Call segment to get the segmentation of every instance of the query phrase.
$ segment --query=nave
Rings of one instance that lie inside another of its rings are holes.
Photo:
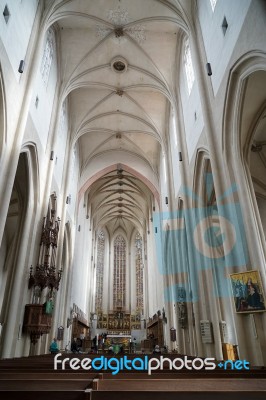
[[[47,366],[51,342],[64,352],[75,348],[84,354],[98,354],[112,349],[116,354],[150,354],[157,348],[162,352],[203,358],[212,357],[221,362],[229,360],[250,362],[253,368],[266,366],[266,45],[265,37],[266,6],[264,0],[33,0],[22,1],[0,0],[0,358],[11,365],[36,360],[36,367]],[[106,385],[116,385],[115,380],[103,380],[91,396],[97,396]],[[13,383],[22,389],[22,382]]]

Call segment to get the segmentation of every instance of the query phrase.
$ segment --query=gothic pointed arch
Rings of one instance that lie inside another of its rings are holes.
[[[266,225],[265,215],[266,209],[266,183],[265,179],[266,165],[265,161],[266,151],[265,143],[266,141],[265,131],[266,127],[266,53],[259,51],[253,51],[243,55],[234,65],[231,70],[228,81],[223,118],[223,150],[230,178],[237,183],[238,194],[243,200],[245,197],[246,206],[250,209],[253,216],[251,225],[246,221],[248,228],[246,232],[252,239],[255,235],[261,239],[254,244],[257,248],[257,252],[252,249],[251,258],[257,254],[265,260],[266,250],[266,243],[265,239]],[[264,265],[264,260],[260,262]]]
[[[32,204],[32,187],[30,177],[30,154],[26,151],[22,151],[19,157],[17,169],[14,181],[7,214],[6,219],[3,238],[0,249],[1,258],[0,267],[0,280],[1,284],[0,307],[0,319],[3,326],[3,330],[8,332],[8,328],[10,320],[9,311],[12,301],[10,294],[13,290],[18,290],[19,284],[21,287],[21,278],[26,272],[28,261],[28,254],[23,253],[23,249],[26,245],[26,239],[29,243],[33,238],[32,232],[29,231],[30,224],[34,219],[34,201]],[[17,309],[17,314],[13,317],[19,321],[22,317],[23,310],[21,307]],[[3,356],[5,353],[5,344],[2,340],[0,352]],[[28,288],[25,284],[24,291],[25,296]],[[19,304],[20,299],[17,299]]]

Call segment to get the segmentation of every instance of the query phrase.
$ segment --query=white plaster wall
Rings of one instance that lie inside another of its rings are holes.
[[[67,106],[63,112],[64,108],[61,109],[60,116],[60,120],[57,137],[55,148],[53,149],[54,153],[54,177],[57,184],[59,188],[61,188],[62,182],[63,173],[63,169],[65,164],[66,149],[68,133],[68,113]]]
[[[150,317],[158,311],[158,309],[162,309],[163,305],[164,297],[164,282],[163,277],[160,273],[159,268],[157,262],[156,243],[154,239],[153,231],[150,235],[147,235],[147,260],[144,264],[144,272],[147,279],[147,290],[148,308],[146,318],[150,316]]]
[[[47,172],[48,172],[49,164],[46,159],[45,154],[45,152],[43,148],[39,137],[37,133],[36,128],[34,124],[30,115],[28,115],[27,123],[26,124],[25,131],[23,139],[23,146],[24,146],[28,143],[34,143],[36,147],[37,156],[38,158],[38,171],[36,171],[39,178],[39,187],[35,188],[38,192],[41,200],[42,199],[43,199],[45,188],[45,180]],[[47,197],[46,200],[48,201]]]
[[[30,109],[30,114],[39,136],[42,145],[45,150],[46,147],[50,125],[51,118],[54,105],[56,84],[57,84],[57,64],[56,49],[54,49],[54,53],[51,66],[48,81],[46,85],[43,80],[41,74],[41,62],[40,64],[38,73],[36,77],[34,87],[32,93],[32,97]],[[37,96],[39,100],[38,107],[35,106],[36,98]],[[43,47],[45,49],[46,40],[44,40]]]
[[[86,209],[81,205],[79,208],[77,223],[77,225],[72,225],[72,229],[75,246],[74,254],[72,262],[73,273],[72,282],[71,304],[75,303],[82,311],[87,312],[88,299],[89,293],[89,287],[88,289],[89,280],[88,278],[90,274],[91,258],[91,237],[89,231],[89,224],[83,222],[89,220],[86,220]],[[80,225],[80,231],[77,229]]]
[[[220,85],[229,60],[234,50],[236,44],[243,24],[249,8],[253,6],[256,0],[229,0],[217,1],[216,6],[213,13],[209,0],[198,0],[199,17],[207,59],[211,65],[213,73],[211,77],[214,93],[216,95]],[[225,35],[224,35],[221,27],[225,15],[228,24],[228,28]]]
[[[32,27],[34,20],[38,3],[38,0],[22,1],[14,1],[0,0],[0,36],[9,57],[12,68],[14,72],[15,79],[19,82],[21,75],[18,71],[20,60],[24,60],[26,55],[27,49]],[[4,8],[7,3],[10,13],[10,18],[6,24],[3,14]]]
[[[28,80],[28,66],[26,62],[25,66],[24,73],[20,74],[18,70],[20,60],[25,58],[28,47],[28,43],[33,26],[36,9],[37,1],[23,1],[23,3],[18,1],[8,2],[11,15],[7,25],[3,15],[4,8],[8,1],[1,1],[0,4],[0,56],[0,66],[2,74],[3,84],[3,89],[5,97],[6,117],[5,125],[6,127],[6,142],[4,147],[7,151],[0,161],[2,162],[6,155],[8,158],[8,151],[10,151],[13,144],[14,136],[17,126],[26,85]]]
[[[69,179],[67,192],[67,196],[71,195],[71,200],[69,204],[67,204],[67,214],[69,218],[73,221],[75,220],[75,215],[77,203],[77,189],[79,177],[79,155],[78,150],[75,146],[75,148],[71,150],[70,158],[69,161],[71,165],[69,176]],[[83,225],[84,224],[84,220],[82,220]],[[86,220],[86,216],[85,215],[85,220],[88,221]]]
[[[168,187],[169,183],[168,182],[169,177],[168,176],[167,168],[168,163],[167,162],[166,155],[161,154],[160,165],[160,185],[161,203],[162,211],[168,211],[169,209],[170,195]],[[165,199],[167,196],[168,198],[168,204],[167,206]]]
[[[188,88],[187,84],[185,71],[183,62],[179,78],[180,82],[180,91],[184,121],[186,140],[189,162],[191,160],[204,126],[203,118],[202,114],[201,101],[197,83],[195,79],[190,95],[188,92]]]
[[[179,160],[179,151],[181,150],[178,150],[176,137],[174,116],[171,116],[170,125],[170,133],[169,131],[170,141],[171,154],[172,162],[172,169],[174,184],[174,192],[176,198],[181,185],[181,178],[179,166],[180,161]]]

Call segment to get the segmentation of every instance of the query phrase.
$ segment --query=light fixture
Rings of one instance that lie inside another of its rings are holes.
[[[19,73],[23,73],[24,71],[25,64],[24,60],[21,60],[19,66],[18,71]]]
[[[211,76],[212,75],[212,71],[211,64],[209,63],[206,64],[207,72],[208,76]]]
[[[111,60],[111,67],[112,71],[119,74],[123,73],[127,71],[128,63],[123,57],[119,56],[118,56]]]

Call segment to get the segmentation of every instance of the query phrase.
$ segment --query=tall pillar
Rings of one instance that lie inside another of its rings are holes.
[[[40,23],[42,3],[40,1],[37,11],[33,31],[36,31],[36,38],[28,64],[28,79],[25,88],[22,104],[14,137],[14,141],[12,151],[1,172],[0,179],[0,190],[1,194],[0,213],[2,217],[0,220],[0,241],[1,243],[5,225],[5,217],[7,214],[17,167],[17,161],[18,161],[28,116],[31,102],[35,79],[38,71],[42,56],[43,42],[46,32],[45,25]]]
[[[214,97],[210,79],[207,75],[206,68],[207,59],[206,57],[203,40],[201,34],[201,29],[198,19],[195,22],[195,31],[191,30],[190,43],[191,53],[199,90],[203,117],[206,137],[208,145],[210,159],[217,202],[218,213],[222,211],[220,207],[223,207],[218,199],[221,197],[224,191],[223,176],[224,167],[222,158],[223,154],[220,148],[215,135],[216,129],[214,122],[212,105],[214,101]],[[220,336],[219,331],[219,321],[221,304],[224,300],[213,296],[212,301],[211,313],[214,320],[214,329],[216,336],[216,356],[219,360],[223,358],[221,342],[218,342]],[[226,227],[223,227],[223,221],[220,221],[221,228],[226,231]]]

